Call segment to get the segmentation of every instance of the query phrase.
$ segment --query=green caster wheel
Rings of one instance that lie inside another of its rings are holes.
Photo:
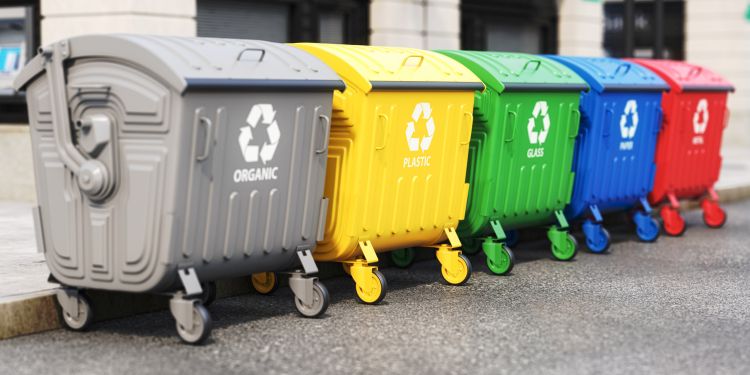
[[[486,255],[486,263],[491,272],[497,275],[506,275],[512,270],[515,262],[515,258],[513,253],[510,248],[503,244],[489,241],[485,241],[483,244],[483,249]]]
[[[553,257],[557,260],[564,261],[572,260],[576,254],[578,245],[576,239],[570,234],[565,231],[553,228],[548,233],[548,237],[551,242],[551,249]]]
[[[482,240],[474,238],[468,238],[463,241],[461,250],[463,254],[472,256],[478,254],[482,248]]]
[[[390,254],[392,262],[394,265],[400,268],[407,268],[411,266],[416,256],[416,252],[414,248],[406,248],[392,251]]]

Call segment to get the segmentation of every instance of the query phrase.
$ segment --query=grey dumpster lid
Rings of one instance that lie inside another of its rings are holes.
[[[70,54],[69,59],[96,58],[112,59],[134,65],[161,79],[181,93],[188,89],[207,90],[215,89],[228,90],[261,89],[266,88],[304,90],[343,90],[345,84],[331,69],[314,56],[302,50],[283,44],[252,40],[111,34],[82,36],[68,39]],[[37,54],[18,75],[14,82],[15,90],[21,90],[44,71],[43,57]]]

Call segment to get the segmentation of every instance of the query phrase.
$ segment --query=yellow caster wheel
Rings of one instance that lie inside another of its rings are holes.
[[[441,269],[442,277],[448,284],[455,285],[461,285],[466,283],[470,279],[472,271],[471,263],[465,255],[461,254],[456,257],[456,261],[447,268],[446,265],[442,265]]]
[[[360,301],[366,304],[377,304],[383,300],[386,294],[387,288],[387,283],[385,277],[381,272],[375,270],[367,277],[366,282],[361,282],[356,284],[356,289],[357,295]]]
[[[278,278],[276,274],[272,272],[265,272],[261,273],[257,273],[252,275],[251,279],[253,287],[257,293],[264,295],[268,295],[274,292],[278,288],[279,282]]]

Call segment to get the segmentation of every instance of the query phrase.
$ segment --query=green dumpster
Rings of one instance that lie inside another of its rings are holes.
[[[488,266],[494,274],[507,274],[512,269],[514,257],[509,247],[509,235],[517,229],[552,224],[546,234],[551,243],[552,256],[559,260],[570,260],[575,256],[577,245],[575,238],[568,233],[568,223],[562,211],[571,198],[573,179],[572,164],[580,117],[579,106],[580,92],[589,89],[584,81],[571,70],[556,62],[540,56],[516,53],[464,51],[438,51],[462,63],[476,74],[486,85],[486,91],[475,91],[474,116],[466,179],[470,186],[466,215],[458,228],[466,253],[477,253],[480,247],[486,253]]]

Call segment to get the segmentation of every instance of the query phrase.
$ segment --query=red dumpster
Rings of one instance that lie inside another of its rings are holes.
[[[718,178],[722,160],[720,153],[722,134],[728,120],[729,112],[726,106],[728,93],[735,90],[731,84],[718,75],[703,67],[679,61],[635,59],[633,61],[650,69],[660,76],[671,86],[671,90],[662,96],[663,127],[658,139],[655,157],[656,171],[653,190],[649,196],[649,201],[654,205],[664,202],[660,210],[664,231],[669,235],[678,236],[685,232],[685,222],[679,211],[679,199],[701,199],[704,223],[711,228],[721,227],[726,222],[726,214],[718,203],[718,197],[713,187]]]

